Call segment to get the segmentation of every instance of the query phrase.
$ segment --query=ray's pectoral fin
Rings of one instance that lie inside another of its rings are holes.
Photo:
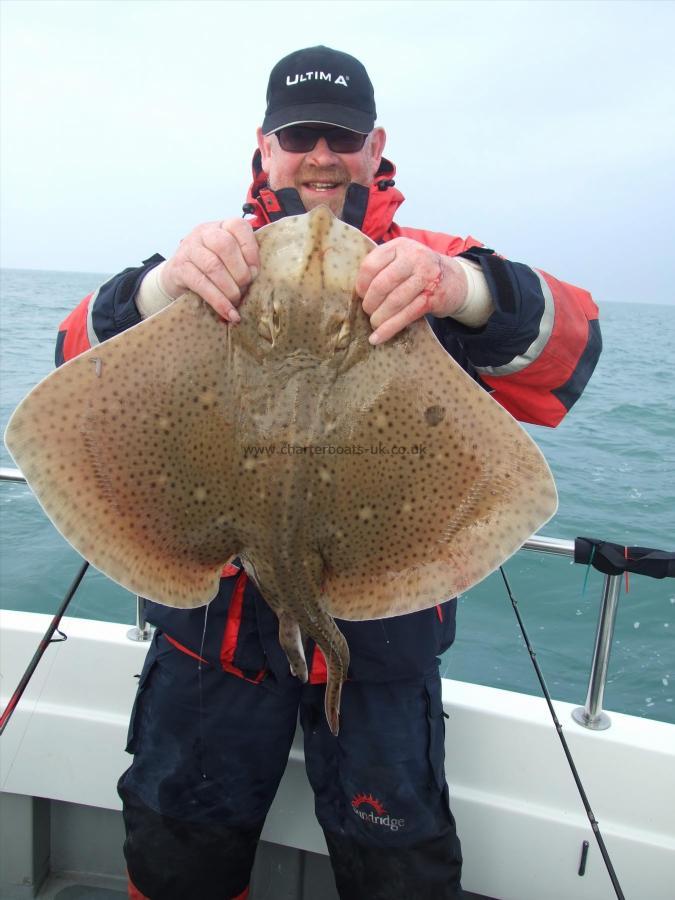
[[[539,449],[523,428],[447,355],[425,321],[419,321],[402,336],[368,355],[360,380],[377,388],[335,439],[369,448],[370,452],[320,463],[329,470],[323,481],[340,485],[323,509],[315,534],[327,566],[322,602],[326,611],[337,619],[357,620],[383,618],[426,609],[475,585],[511,556],[556,511],[557,497],[552,475]],[[323,482],[317,473],[317,492]]]
[[[5,435],[8,448],[49,517],[66,539],[92,564],[131,591],[161,603],[185,608],[207,604],[217,593],[221,567],[240,551],[241,518],[233,508],[230,489],[239,457],[233,400],[237,392],[228,350],[228,335],[209,306],[194,295],[186,295],[153,317],[77,357],[49,375],[24,400],[13,415]]]
[[[305,684],[308,679],[308,670],[303,647],[301,632],[297,620],[287,613],[279,613],[279,640],[282,648],[287,656],[292,674]]]

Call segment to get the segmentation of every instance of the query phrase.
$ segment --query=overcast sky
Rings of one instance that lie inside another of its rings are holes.
[[[352,53],[364,62],[375,85],[379,123],[388,130],[387,156],[398,165],[397,183],[407,199],[397,218],[399,223],[476,237],[506,255],[588,288],[600,303],[612,300],[675,303],[673,249],[675,195],[674,2],[320,2],[218,2],[1,0],[1,260],[2,266],[99,272],[115,272],[158,251],[169,255],[183,235],[199,222],[239,215],[249,181],[255,129],[262,119],[268,71],[279,58],[295,49],[321,43]]]

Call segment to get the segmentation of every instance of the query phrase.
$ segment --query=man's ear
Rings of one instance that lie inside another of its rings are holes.
[[[370,137],[369,144],[370,154],[373,161],[373,178],[379,167],[386,142],[386,133],[383,127],[378,127],[373,130]]]
[[[271,148],[271,138],[264,135],[260,126],[256,131],[257,144],[261,154],[261,164],[264,172],[269,175],[270,168]]]

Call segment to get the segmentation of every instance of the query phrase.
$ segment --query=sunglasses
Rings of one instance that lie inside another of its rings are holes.
[[[285,151],[295,153],[306,153],[314,149],[319,139],[324,137],[330,150],[335,153],[347,154],[357,152],[363,148],[367,135],[339,127],[316,128],[311,126],[299,125],[289,125],[276,132],[281,148]]]

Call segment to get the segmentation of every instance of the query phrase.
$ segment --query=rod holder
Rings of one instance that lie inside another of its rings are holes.
[[[602,709],[602,707],[619,598],[622,575],[606,575],[603,587],[587,694],[584,707],[577,707],[572,712],[573,719],[579,724],[591,730],[604,730],[610,727],[611,719]]]
[[[137,596],[137,612],[136,617],[137,621],[136,625],[127,631],[127,638],[133,641],[140,642],[146,642],[151,640],[153,632],[152,627],[146,618],[146,608],[147,600],[141,596]]]

